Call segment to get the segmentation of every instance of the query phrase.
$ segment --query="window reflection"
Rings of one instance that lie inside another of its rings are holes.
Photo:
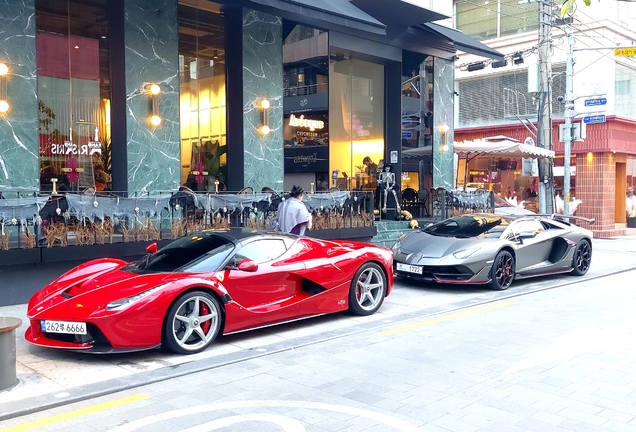
[[[416,191],[432,188],[432,143],[434,76],[433,57],[405,51],[403,55],[402,102],[402,189],[410,188]]]
[[[111,181],[110,132],[110,74],[108,40],[108,5],[107,0],[96,0],[89,3],[78,0],[51,2],[44,0],[35,0],[37,56],[41,191],[52,191],[53,179],[57,179],[57,190],[80,191],[90,187],[99,190],[109,189]]]
[[[295,185],[299,185],[310,191],[313,182],[315,191],[326,191],[329,187],[328,177],[329,160],[329,104],[328,32],[300,25],[286,20],[283,25],[284,37],[283,53],[284,65],[283,79],[284,95],[284,168],[285,172],[283,188],[288,191]]]
[[[375,191],[377,182],[373,172],[369,172],[364,161],[368,157],[378,169],[382,169],[384,156],[384,65],[372,63],[352,58],[347,54],[336,50],[331,53],[330,64],[330,140],[329,156],[332,186],[342,190],[358,189]]]
[[[226,118],[225,26],[225,20],[218,5],[205,1],[179,1],[179,55],[181,150],[181,183],[194,191],[216,191],[216,179],[220,190],[224,190],[228,177],[227,163]]]

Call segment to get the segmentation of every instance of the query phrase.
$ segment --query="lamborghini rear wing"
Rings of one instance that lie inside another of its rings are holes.
[[[595,218],[586,218],[581,216],[565,215],[557,213],[554,213],[550,214],[539,214],[536,216],[550,217],[548,218],[557,219],[570,219],[579,220],[590,224],[594,224],[595,222]]]

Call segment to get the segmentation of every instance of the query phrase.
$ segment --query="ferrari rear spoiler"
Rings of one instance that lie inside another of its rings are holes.
[[[579,220],[590,224],[594,224],[595,222],[595,218],[586,218],[581,216],[565,215],[557,213],[554,213],[550,214],[537,214],[537,216],[546,217],[548,217],[554,219],[570,219]]]

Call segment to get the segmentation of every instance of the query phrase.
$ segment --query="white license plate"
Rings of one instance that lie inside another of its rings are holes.
[[[86,323],[80,322],[57,321],[47,320],[41,320],[41,327],[43,332],[51,333],[74,334],[85,335],[87,334],[86,327]]]
[[[397,270],[412,273],[423,274],[422,267],[423,266],[412,265],[400,263],[397,263]]]

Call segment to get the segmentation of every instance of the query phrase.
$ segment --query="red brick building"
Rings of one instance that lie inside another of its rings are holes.
[[[588,124],[586,130],[586,139],[582,142],[575,142],[572,148],[571,166],[575,167],[575,174],[572,178],[572,195],[582,201],[575,214],[582,217],[595,218],[596,222],[591,228],[595,236],[601,238],[621,235],[635,231],[627,228],[626,197],[628,190],[636,185],[636,121],[618,116],[608,116],[606,123]],[[476,127],[455,129],[455,141],[482,139],[489,136],[504,135],[522,141],[531,134],[521,123],[508,125]],[[563,186],[563,178],[559,168],[563,166],[564,144],[558,141],[559,124],[562,120],[553,122],[552,148],[557,153],[554,161],[555,171],[555,190],[561,190]]]

